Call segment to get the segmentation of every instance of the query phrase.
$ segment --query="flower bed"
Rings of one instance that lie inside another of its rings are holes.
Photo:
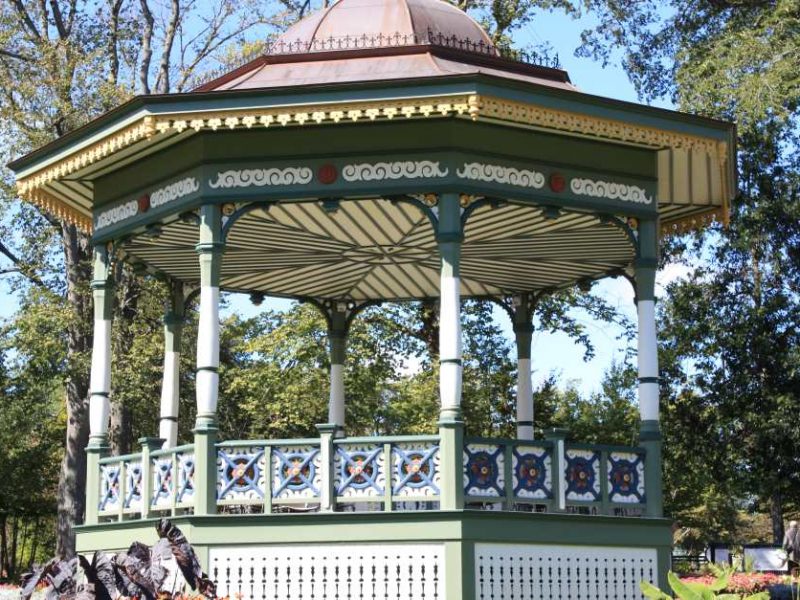
[[[771,573],[735,573],[730,576],[728,587],[724,590],[726,593],[749,594],[766,591],[775,586],[790,583],[791,578],[785,575],[779,575]],[[689,583],[695,582],[705,584],[710,584],[715,581],[715,577],[711,575],[702,575],[698,576],[681,577],[681,581]]]

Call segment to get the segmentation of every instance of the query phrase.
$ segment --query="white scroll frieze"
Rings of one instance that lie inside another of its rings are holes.
[[[137,200],[133,200],[98,213],[96,221],[95,229],[101,229],[117,223],[134,216],[138,213],[139,208]]]
[[[541,189],[545,184],[545,175],[537,171],[512,168],[499,165],[472,162],[464,164],[463,168],[458,170],[457,174],[459,178],[522,187]]]
[[[429,178],[437,178],[446,177],[449,173],[448,168],[441,168],[439,161],[403,161],[368,163],[348,164],[342,170],[342,176],[345,181],[350,182]]]
[[[649,205],[653,203],[653,198],[648,196],[646,190],[637,186],[591,179],[581,178],[572,178],[570,185],[571,191],[578,195],[588,196],[598,198],[603,198],[625,202]]]
[[[150,198],[150,206],[155,208],[186,196],[199,190],[200,186],[199,181],[194,177],[187,177],[176,182],[170,184],[158,189],[151,193]]]
[[[308,167],[289,167],[285,168],[244,169],[236,170],[229,170],[217,173],[217,179],[213,181],[209,180],[209,186],[214,189],[279,186],[302,185],[310,183],[313,178],[313,170]]]

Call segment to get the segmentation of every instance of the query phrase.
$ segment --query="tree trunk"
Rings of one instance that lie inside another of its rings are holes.
[[[5,581],[7,576],[8,564],[7,556],[8,552],[7,543],[7,532],[6,528],[7,524],[7,516],[4,512],[0,514],[0,581]]]
[[[57,555],[63,558],[72,558],[75,554],[75,543],[74,526],[82,520],[85,506],[86,465],[85,452],[89,436],[88,409],[88,373],[74,365],[82,363],[81,357],[90,351],[92,342],[91,330],[88,325],[93,322],[91,293],[86,283],[91,280],[91,264],[88,239],[72,225],[62,224],[62,238],[67,276],[67,300],[74,313],[72,321],[68,329],[67,355],[70,366],[70,375],[66,382],[66,399],[67,419],[65,449],[58,483]]]
[[[115,269],[115,295],[117,303],[115,316],[113,356],[122,361],[134,343],[135,331],[132,326],[138,314],[138,301],[141,294],[141,286],[131,269],[123,264],[119,264]],[[122,455],[132,452],[134,440],[131,410],[120,398],[116,397],[112,391],[109,435],[111,452],[115,455]]]
[[[782,508],[782,494],[780,489],[775,489],[771,496],[770,514],[773,534],[773,543],[777,545],[782,544],[784,535],[783,506]]]

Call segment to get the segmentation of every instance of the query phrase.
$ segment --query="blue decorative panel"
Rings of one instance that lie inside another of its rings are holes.
[[[440,471],[439,466],[440,458],[438,445],[422,446],[411,444],[395,444],[392,449],[394,469],[393,488],[393,496],[438,496],[440,492]]]
[[[172,505],[172,500],[175,490],[175,481],[173,475],[173,460],[172,456],[166,456],[157,458],[153,460],[152,467],[153,477],[151,506],[155,508],[170,508]]]
[[[275,447],[272,452],[273,462],[273,497],[277,499],[308,498],[318,498],[320,494],[321,483],[320,460],[320,451],[318,447],[310,446],[301,447]]]
[[[100,500],[98,508],[100,512],[106,512],[118,509],[120,500],[120,484],[121,464],[105,464],[100,466],[100,480],[101,478]]]
[[[513,462],[512,466],[514,495],[521,498],[542,499],[552,498],[552,459],[550,450],[542,447],[528,446],[519,446],[513,449]]]
[[[217,465],[218,474],[217,481],[217,498],[222,501],[256,501],[263,500],[265,493],[265,472],[264,457],[265,453],[263,448],[253,447],[251,448],[223,448],[218,450]]]
[[[194,492],[194,484],[195,462],[193,454],[178,454],[178,467],[177,496],[176,498],[178,505],[188,505],[193,502]]]
[[[484,496],[499,497],[504,495],[504,461],[503,446],[483,444],[468,444],[464,451],[464,486],[466,496]]]
[[[336,445],[335,463],[336,475],[335,484],[337,495],[348,497],[375,497],[383,495],[386,481],[383,445],[378,446],[366,445],[348,445]]]
[[[600,497],[600,452],[585,450],[565,450],[566,466],[565,470],[566,480],[566,499],[576,501],[598,501]]]
[[[142,467],[141,462],[127,462],[125,465],[125,480],[126,482],[125,489],[124,508],[130,510],[140,510],[142,505]]]
[[[633,452],[610,452],[608,459],[608,472],[609,494],[611,502],[628,503],[645,503],[644,456]]]

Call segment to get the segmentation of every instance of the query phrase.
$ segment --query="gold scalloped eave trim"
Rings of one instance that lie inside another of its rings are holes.
[[[81,231],[87,234],[91,234],[93,230],[93,222],[91,217],[66,204],[61,200],[41,189],[30,190],[19,196],[56,218],[76,226]]]

